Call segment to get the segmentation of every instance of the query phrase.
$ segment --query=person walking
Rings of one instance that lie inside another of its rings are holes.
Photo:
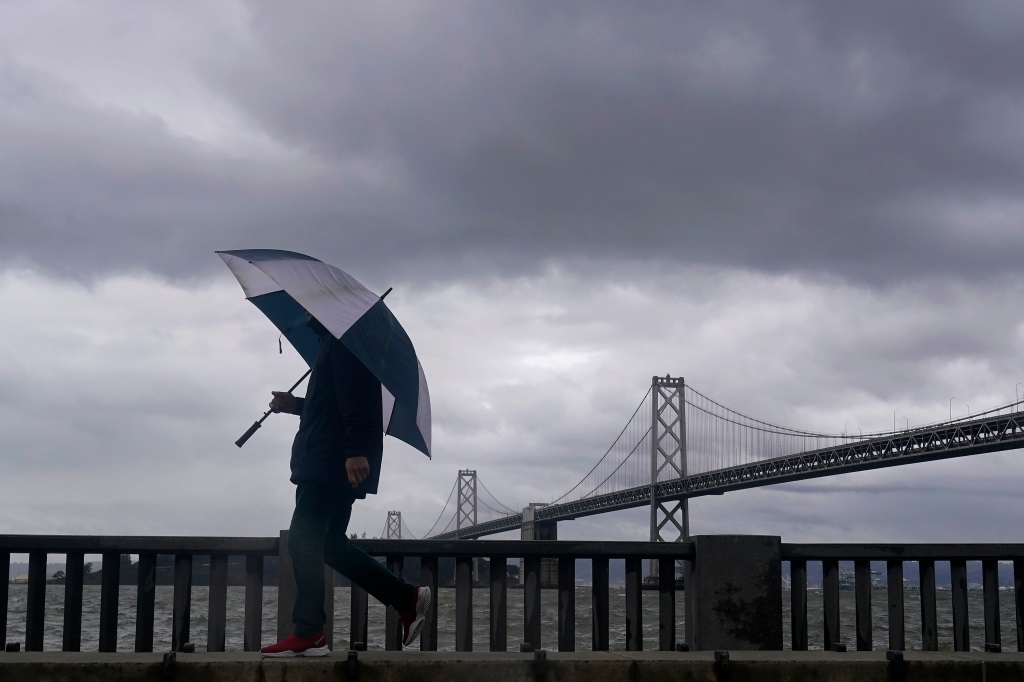
[[[305,398],[295,397],[289,392],[272,392],[271,411],[299,415],[300,419],[291,454],[291,480],[296,486],[296,503],[288,534],[288,549],[292,562],[294,578],[293,634],[260,652],[267,657],[324,656],[330,652],[323,631],[327,616],[324,609],[324,563],[330,566],[384,604],[395,608],[400,615],[404,647],[414,643],[424,627],[432,596],[429,587],[413,587],[350,542],[346,534],[354,502],[378,491],[383,445],[383,415],[381,382],[350,350],[311,315],[307,326],[320,339]]]

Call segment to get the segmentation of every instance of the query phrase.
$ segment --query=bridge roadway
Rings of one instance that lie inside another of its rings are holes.
[[[858,471],[1014,449],[1024,448],[1024,411],[1008,414],[935,425],[743,465],[657,483],[657,499],[668,500],[722,494],[730,491]],[[540,508],[535,511],[536,521],[559,521],[649,505],[652,491],[650,484]],[[437,535],[430,539],[476,538],[517,529],[522,525],[522,513],[505,517]]]

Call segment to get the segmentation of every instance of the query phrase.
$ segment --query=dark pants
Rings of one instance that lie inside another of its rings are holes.
[[[295,587],[292,617],[296,635],[308,637],[320,632],[326,621],[324,571],[325,563],[344,575],[382,603],[403,611],[412,603],[415,588],[394,575],[380,563],[350,543],[346,534],[354,498],[344,491],[331,487],[308,483],[299,483],[296,492],[296,505],[288,535],[288,548],[292,561]]]

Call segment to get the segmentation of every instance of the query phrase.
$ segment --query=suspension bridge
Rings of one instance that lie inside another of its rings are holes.
[[[681,378],[653,377],[651,387],[612,445],[581,480],[553,502],[514,509],[497,500],[473,469],[460,471],[439,517],[424,537],[438,540],[475,538],[520,529],[525,539],[556,539],[556,522],[636,507],[650,507],[651,541],[678,541],[689,536],[688,498],[805,479],[1024,447],[1024,414],[1021,400],[970,416],[920,427],[866,434],[824,434],[782,427],[741,414],[696,391]],[[396,510],[389,513],[383,537],[396,539],[413,537]]]

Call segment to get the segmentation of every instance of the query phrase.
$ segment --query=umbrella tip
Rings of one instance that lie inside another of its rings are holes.
[[[393,287],[389,287],[380,297],[380,300],[383,300],[393,289]]]

